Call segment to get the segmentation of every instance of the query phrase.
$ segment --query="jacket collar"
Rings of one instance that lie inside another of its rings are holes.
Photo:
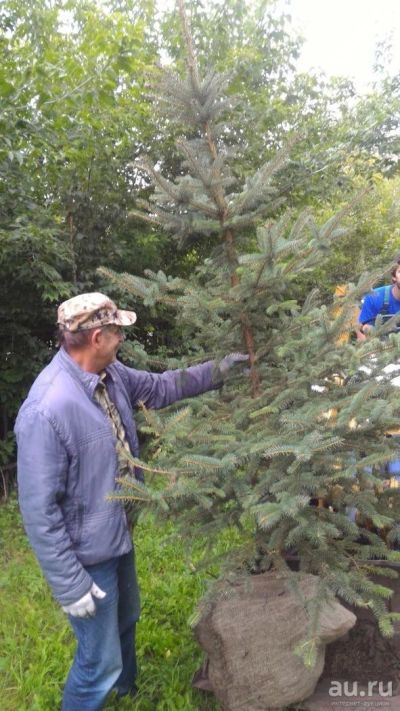
[[[95,390],[100,380],[100,375],[95,373],[91,373],[84,370],[74,361],[63,347],[61,347],[55,357],[61,365],[61,367],[67,371],[73,378],[79,382],[79,383],[90,397],[93,398]],[[107,375],[108,373],[108,369],[106,369]]]

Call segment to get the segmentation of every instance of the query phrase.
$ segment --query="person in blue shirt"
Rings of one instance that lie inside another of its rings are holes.
[[[371,293],[367,294],[363,302],[358,319],[360,325],[359,327],[358,338],[363,341],[366,335],[374,327],[376,319],[378,315],[392,316],[400,312],[400,257],[393,266],[391,270],[391,280],[392,284],[376,288]]]

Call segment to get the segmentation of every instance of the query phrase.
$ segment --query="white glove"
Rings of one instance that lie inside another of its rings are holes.
[[[226,356],[218,363],[216,363],[216,380],[220,380],[223,381],[228,373],[234,366],[244,362],[249,360],[249,356],[244,353],[230,353]],[[247,376],[250,372],[247,368],[246,372]]]
[[[72,616],[81,618],[94,617],[96,613],[96,606],[93,597],[100,599],[103,599],[107,594],[99,588],[94,582],[91,589],[91,590],[76,602],[66,606],[62,606],[63,611]]]
[[[249,355],[236,352],[235,353],[231,353],[227,355],[218,363],[217,367],[219,372],[221,376],[225,376],[231,368],[238,364],[249,360]]]

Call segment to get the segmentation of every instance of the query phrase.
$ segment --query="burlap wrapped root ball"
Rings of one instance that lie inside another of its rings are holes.
[[[264,711],[283,708],[290,704],[303,701],[313,693],[324,666],[326,644],[346,634],[355,625],[356,617],[332,597],[332,603],[324,605],[320,618],[318,630],[319,643],[316,663],[313,668],[306,667],[302,659],[294,653],[296,646],[307,638],[309,627],[309,618],[302,599],[309,600],[315,596],[318,580],[316,576],[299,574],[298,585],[301,595],[293,593],[284,577],[275,572],[268,573],[238,580],[225,594],[206,607],[200,619],[194,627],[194,633],[201,646],[208,656],[208,674],[210,685],[225,711]]]

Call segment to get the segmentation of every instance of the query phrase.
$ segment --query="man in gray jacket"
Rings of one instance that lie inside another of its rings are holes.
[[[140,401],[150,408],[163,408],[176,401],[203,393],[218,386],[215,380],[215,363],[209,362],[185,369],[155,374],[126,367],[115,358],[123,338],[123,328],[136,322],[136,313],[129,311],[122,311],[105,295],[98,293],[78,295],[61,304],[57,312],[61,347],[48,366],[39,374],[19,412],[15,428],[18,446],[18,473],[19,501],[26,530],[32,546],[55,597],[68,615],[78,642],[76,653],[64,690],[62,711],[96,711],[102,708],[109,691],[114,687],[120,696],[136,693],[135,625],[139,617],[139,595],[134,562],[134,551],[124,508],[119,501],[106,498],[116,488],[115,478],[128,473],[141,479],[141,470],[129,471],[124,449],[139,456],[138,439],[132,411]],[[223,359],[219,365],[220,374],[245,356],[234,354]]]

